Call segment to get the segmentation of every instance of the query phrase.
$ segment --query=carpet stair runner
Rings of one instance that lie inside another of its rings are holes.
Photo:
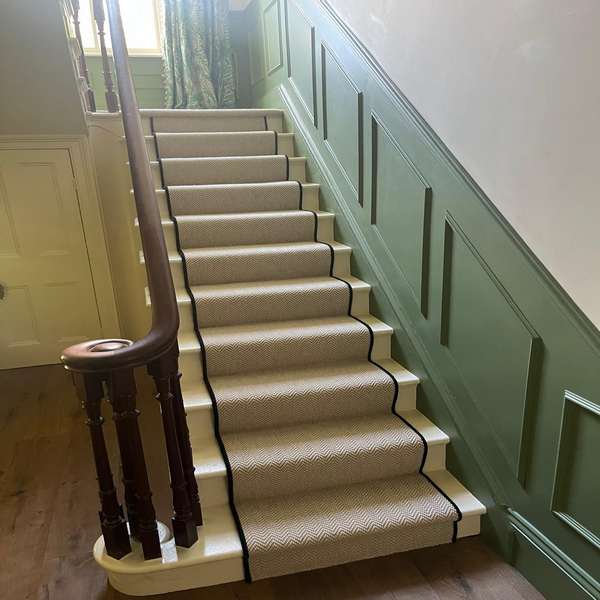
[[[353,317],[353,292],[362,282],[334,275],[340,268],[334,242],[321,241],[320,227],[331,216],[305,209],[302,184],[290,179],[290,158],[279,153],[278,133],[269,130],[268,111],[228,111],[156,111],[142,111],[151,121],[151,132],[171,218],[175,222],[177,249],[181,257],[200,354],[203,377],[213,403],[215,432],[227,469],[229,500],[243,546],[246,579],[260,579],[454,541],[461,513],[458,507],[423,471],[428,451],[424,436],[398,412],[396,405],[404,384],[393,361],[376,359],[373,317]],[[411,385],[418,380],[408,374]]]

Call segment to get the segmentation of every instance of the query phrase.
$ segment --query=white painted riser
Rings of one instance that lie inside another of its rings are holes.
[[[294,157],[294,153],[293,134],[289,133],[285,133],[281,134],[278,134],[278,155],[286,155],[289,157]],[[148,152],[149,160],[153,161],[157,160],[156,147],[154,137],[150,135],[146,135],[145,137],[147,152]],[[122,143],[125,143],[125,138],[122,138]]]
[[[283,119],[280,115],[279,117],[267,117],[267,130],[275,131],[279,133],[283,132]],[[152,132],[149,118],[142,118],[143,131],[145,135],[152,135]]]
[[[298,181],[301,183],[306,183],[305,168],[305,158],[301,157],[289,158],[289,181]],[[160,169],[158,161],[150,161],[151,169],[155,187],[156,189],[160,189],[163,187],[160,173]]]
[[[317,184],[307,183],[302,185],[303,191],[303,209],[310,211],[319,211],[319,185]],[[165,191],[162,189],[157,189],[156,194],[160,212],[162,219],[167,220],[170,218],[168,205]],[[133,193],[131,190],[131,198],[133,202]]]

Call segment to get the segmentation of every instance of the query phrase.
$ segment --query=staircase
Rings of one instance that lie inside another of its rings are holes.
[[[334,241],[334,215],[319,210],[319,185],[306,182],[305,159],[294,156],[293,134],[284,133],[281,110],[206,111],[141,110],[179,307],[182,384],[205,523],[195,544],[189,550],[165,541],[162,559],[144,561],[139,548],[119,561],[107,556],[101,537],[94,548],[95,559],[107,570],[113,587],[130,595],[154,594],[244,579],[260,579],[449,542],[478,533],[484,508],[445,468],[446,435],[415,409],[417,378],[390,357],[392,329],[369,314],[369,285],[350,275],[350,248]]]

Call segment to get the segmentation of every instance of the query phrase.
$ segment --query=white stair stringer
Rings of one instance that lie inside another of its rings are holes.
[[[162,187],[158,162],[154,160],[152,167],[180,314],[180,369],[183,374],[181,382],[204,518],[204,525],[198,529],[199,539],[190,549],[175,547],[173,540],[162,544],[162,558],[144,562],[139,544],[133,542],[133,552],[119,561],[106,556],[102,537],[94,546],[94,556],[97,562],[106,569],[112,586],[123,593],[138,596],[163,593],[242,580],[244,575],[242,546],[228,502],[227,470],[215,436],[212,402],[203,378],[201,352],[194,326],[191,301],[185,287],[182,259],[177,251],[174,224],[170,219],[165,192]],[[445,434],[416,409],[416,388],[420,380],[391,358],[391,339],[393,329],[369,314],[369,285],[353,277],[350,272],[351,248],[333,241],[333,215],[319,211],[318,200],[319,188],[317,184],[306,183],[304,158],[293,157],[293,135],[281,134],[279,151],[290,155],[290,179],[300,181],[303,188],[303,209],[317,212],[317,239],[332,245],[334,257],[333,275],[348,282],[352,289],[351,314],[370,326],[374,335],[372,358],[392,375],[398,383],[397,412],[423,436],[429,446],[424,472],[458,507],[462,514],[457,529],[457,537],[477,535],[480,529],[480,518],[486,508],[473,496],[445,469],[446,447],[450,440]],[[269,111],[268,121],[270,129],[282,132],[282,111]],[[151,160],[156,158],[149,119],[142,118]],[[149,307],[152,301],[147,292],[146,302]],[[145,259],[140,251],[141,264]]]

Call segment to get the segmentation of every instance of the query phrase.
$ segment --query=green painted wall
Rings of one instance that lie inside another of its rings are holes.
[[[130,57],[130,63],[135,87],[140,108],[164,108],[165,95],[162,57],[135,57]],[[106,110],[106,104],[104,96],[104,83],[101,60],[98,56],[86,57],[90,81],[90,86],[94,91],[97,109],[102,111]],[[111,60],[111,70],[114,78],[114,68]]]
[[[322,185],[322,207],[336,213],[336,238],[354,247],[353,273],[372,284],[373,313],[394,327],[393,357],[420,377],[418,407],[452,437],[447,466],[489,509],[483,521],[483,537],[542,590],[548,599],[600,597],[600,468],[600,333],[582,314],[353,34],[336,17],[324,0],[254,0],[245,11],[252,104],[286,109],[286,128],[296,134],[297,153],[308,156],[309,179]]]

